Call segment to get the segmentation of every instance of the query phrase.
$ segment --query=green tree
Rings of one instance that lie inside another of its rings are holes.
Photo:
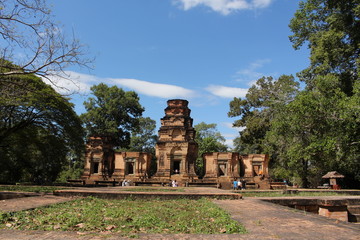
[[[277,158],[273,168],[274,175],[277,176],[299,179],[298,183],[305,187],[312,186],[318,186],[322,176],[328,171],[336,170],[346,174],[348,179],[347,185],[350,186],[359,181],[360,166],[359,162],[360,152],[358,139],[359,127],[358,129],[360,112],[359,105],[359,98],[354,102],[356,98],[347,96],[342,90],[337,76],[331,75],[321,76],[314,79],[314,89],[303,91],[276,116],[272,122],[271,130],[267,134],[267,142],[271,153],[276,154]]]
[[[348,95],[352,95],[354,82],[359,80],[360,48],[360,35],[359,31],[360,25],[360,7],[359,0],[345,0],[341,1],[335,0],[308,0],[300,2],[299,7],[290,23],[290,28],[294,34],[290,38],[295,49],[299,49],[304,43],[308,43],[308,47],[311,51],[310,56],[311,63],[309,67],[301,72],[299,76],[302,80],[306,82],[308,88],[314,87],[313,80],[317,75],[325,75],[331,73],[337,76],[342,90]]]
[[[65,163],[68,152],[72,151],[79,159],[83,152],[83,131],[80,120],[73,109],[73,105],[69,103],[67,99],[56,93],[54,89],[45,83],[39,78],[33,75],[12,75],[1,77],[0,87],[0,162],[3,171],[0,174],[1,181],[34,181],[38,183],[54,181]]]
[[[111,136],[113,141],[114,146],[121,148],[125,148],[129,146],[131,133],[139,128],[139,120],[144,109],[140,104],[138,95],[132,91],[125,91],[115,86],[109,87],[105,84],[101,83],[98,85],[91,86],[91,90],[94,97],[90,97],[84,104],[87,112],[80,116],[84,123],[88,137],[94,135],[102,135]]]
[[[290,38],[295,49],[299,49],[305,42],[310,50],[310,66],[299,74],[300,79],[306,83],[306,89],[297,96],[294,101],[288,104],[282,113],[277,114],[271,125],[271,130],[267,135],[267,143],[270,150],[276,158],[275,173],[295,175],[299,178],[304,186],[319,184],[320,175],[330,170],[336,170],[346,174],[347,186],[356,186],[359,182],[359,159],[360,145],[358,138],[360,132],[359,107],[359,67],[360,35],[358,30],[360,26],[360,6],[358,0],[337,1],[333,0],[307,0],[300,3],[299,7],[290,23],[290,27],[294,34]]]
[[[155,134],[156,122],[157,121],[150,119],[152,118],[146,117],[147,118],[140,117],[139,120],[139,127],[131,133],[130,145],[125,149],[129,151],[144,152],[155,154],[155,146],[157,139],[157,135]]]
[[[204,174],[204,169],[202,156],[204,153],[211,152],[225,152],[227,151],[227,147],[225,144],[225,139],[217,129],[217,125],[213,123],[214,124],[207,124],[204,122],[202,122],[194,126],[196,133],[195,141],[198,143],[199,149],[198,153],[198,157],[196,161],[196,171],[199,176],[203,176]]]
[[[297,93],[298,92],[299,84],[295,81],[293,76],[288,76],[284,75],[275,80],[271,77],[264,77],[259,79],[248,91],[244,99],[238,98],[234,98],[230,103],[230,110],[228,114],[229,117],[241,117],[234,122],[233,126],[245,128],[240,133],[240,137],[235,142],[235,149],[240,150],[242,154],[257,153],[264,153],[264,138],[271,125],[271,121],[276,114],[281,111],[284,106],[293,100]]]

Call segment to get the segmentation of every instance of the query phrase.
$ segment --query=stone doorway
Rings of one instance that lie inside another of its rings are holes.
[[[99,172],[99,162],[93,162],[92,165],[92,173],[94,174],[98,174]]]
[[[125,175],[133,175],[135,172],[135,161],[137,161],[133,158],[129,158],[125,160]]]
[[[226,176],[227,168],[227,167],[226,163],[219,163],[218,166],[218,176]]]
[[[180,170],[181,162],[180,160],[174,160],[173,163],[172,170],[173,168],[172,174],[180,174]]]

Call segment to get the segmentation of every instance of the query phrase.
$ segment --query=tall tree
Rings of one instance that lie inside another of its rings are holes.
[[[130,145],[129,146],[126,150],[130,151],[145,152],[155,154],[155,146],[157,139],[157,135],[155,134],[156,122],[156,121],[148,117],[144,118],[142,116],[139,120],[139,125],[138,129],[137,129],[131,133]]]
[[[232,124],[236,127],[242,127],[243,129],[240,133],[240,137],[235,143],[235,148],[241,150],[243,154],[254,153],[260,153],[264,152],[264,148],[263,143],[266,133],[270,129],[271,121],[277,112],[281,111],[284,106],[293,100],[297,92],[298,92],[299,84],[295,81],[293,76],[288,76],[284,75],[275,80],[271,77],[264,77],[259,79],[248,91],[244,99],[238,98],[234,98],[230,103],[230,110],[228,114],[229,117],[241,117]]]
[[[83,151],[83,131],[80,120],[73,109],[73,105],[69,103],[67,99],[56,93],[54,89],[47,85],[39,78],[33,75],[9,75],[11,76],[1,76],[0,87],[0,163],[3,171],[0,174],[0,180],[5,181],[19,181],[23,180],[27,181],[44,182],[54,181],[65,163],[68,152],[72,151],[79,159]]]
[[[313,88],[313,79],[318,75],[325,75],[331,73],[337,75],[342,90],[348,95],[352,95],[354,82],[359,80],[360,48],[360,7],[359,0],[309,0],[300,2],[299,8],[296,12],[294,18],[291,20],[290,27],[294,34],[290,38],[295,49],[299,49],[306,42],[311,51],[310,55],[311,65],[300,73],[300,78],[307,83],[308,88]]]
[[[346,174],[348,181],[348,187],[360,179],[360,165],[359,163],[360,151],[358,139],[359,129],[358,127],[360,110],[358,107],[360,103],[358,97],[355,104],[355,99],[346,95],[342,90],[337,76],[325,75],[327,76],[319,76],[313,80],[315,89],[303,91],[290,103],[273,119],[271,129],[267,134],[267,142],[269,147],[269,151],[277,156],[276,161],[273,167],[273,173],[278,176],[298,179],[298,183],[305,187],[310,186],[318,186],[322,176],[328,171],[336,170]]]
[[[47,78],[52,75],[61,75],[66,67],[70,65],[89,66],[92,60],[86,59],[84,52],[84,48],[76,38],[67,38],[64,33],[53,18],[50,10],[47,5],[45,0],[2,0],[0,3],[0,36],[3,40],[0,50],[0,69],[7,68],[9,71],[0,71],[0,76],[34,74],[42,76]],[[15,63],[11,64],[7,60]]]
[[[139,126],[139,120],[144,109],[140,104],[138,95],[132,91],[125,91],[115,86],[109,87],[105,84],[101,83],[101,84],[92,86],[91,90],[94,97],[90,97],[84,104],[87,112],[80,116],[85,125],[87,136],[98,135],[104,135],[112,137],[112,140],[115,147],[126,148],[130,143],[131,132],[136,131]]]
[[[203,154],[209,152],[225,152],[227,151],[227,147],[225,144],[225,139],[217,129],[217,125],[213,123],[214,124],[207,124],[204,122],[202,122],[194,126],[196,133],[195,141],[197,142],[199,146],[198,157],[196,163],[196,171],[199,176],[203,176],[204,174],[203,158],[202,157]]]

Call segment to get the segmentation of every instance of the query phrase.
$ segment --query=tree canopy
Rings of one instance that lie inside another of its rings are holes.
[[[245,99],[235,98],[230,104],[229,117],[241,117],[233,125],[244,128],[236,142],[237,148],[242,151],[269,153],[271,157],[271,174],[276,178],[287,178],[305,187],[310,186],[318,186],[321,182],[321,176],[327,172],[335,170],[345,175],[345,186],[350,187],[357,187],[360,182],[360,144],[359,140],[360,130],[360,83],[359,79],[360,19],[360,5],[358,0],[347,0],[343,1],[329,0],[309,0],[300,2],[299,7],[289,25],[294,34],[290,38],[296,50],[306,44],[310,50],[310,66],[299,73],[299,79],[306,84],[304,89],[299,90],[299,85],[293,77],[283,76],[274,82],[271,78],[261,78],[254,86],[249,89]]]
[[[138,95],[133,91],[125,91],[122,89],[115,86],[110,87],[105,84],[101,83],[91,87],[93,97],[88,98],[84,103],[87,112],[80,116],[84,123],[86,131],[88,137],[95,135],[102,136],[104,135],[112,137],[114,146],[122,148],[127,148],[130,143],[131,132],[138,130],[140,118],[144,110],[144,109],[140,104]]]
[[[270,129],[271,121],[276,114],[278,112],[282,111],[283,107],[294,99],[299,88],[299,84],[295,81],[293,76],[289,76],[283,75],[276,80],[271,77],[264,77],[259,79],[248,91],[244,99],[238,98],[234,98],[230,103],[230,110],[228,114],[229,117],[241,117],[232,124],[236,127],[240,127],[244,128],[241,132],[240,137],[236,139],[234,147],[244,154],[253,153],[260,153],[264,152],[263,141],[267,131]]]
[[[155,134],[156,122],[156,121],[148,117],[144,118],[145,117],[140,117],[139,120],[139,127],[131,133],[130,144],[127,148],[125,148],[127,151],[144,152],[155,154],[155,147],[157,139],[157,135]]]
[[[50,86],[44,83],[40,78],[33,75],[9,75],[11,76],[1,76],[0,87],[0,161],[3,170],[0,175],[0,181],[10,182],[19,181],[34,181],[40,183],[54,181],[69,157],[69,152],[73,152],[73,158],[80,159],[83,151],[83,130],[81,126],[81,121],[74,111],[73,106],[67,99],[60,95]]]
[[[211,124],[207,124],[204,122],[202,122],[198,124],[194,126],[194,127],[196,131],[195,141],[197,142],[199,147],[198,156],[196,163],[196,170],[198,175],[200,176],[204,175],[203,160],[202,156],[204,153],[213,152],[225,152],[227,151],[227,147],[225,144],[225,139],[217,129],[217,125],[213,123]]]
[[[298,49],[306,43],[311,52],[310,57],[311,63],[309,67],[300,73],[300,79],[306,82],[308,87],[313,87],[313,79],[318,75],[335,74],[338,78],[341,89],[348,95],[352,95],[354,82],[359,80],[360,48],[360,7],[359,0],[345,0],[341,1],[335,0],[308,0],[300,2],[299,7],[290,23],[290,28],[294,34],[289,37],[295,49]]]

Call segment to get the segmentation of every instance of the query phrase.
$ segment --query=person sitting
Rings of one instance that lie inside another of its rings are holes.
[[[173,180],[172,185],[172,187],[178,187],[178,184],[176,180]]]

